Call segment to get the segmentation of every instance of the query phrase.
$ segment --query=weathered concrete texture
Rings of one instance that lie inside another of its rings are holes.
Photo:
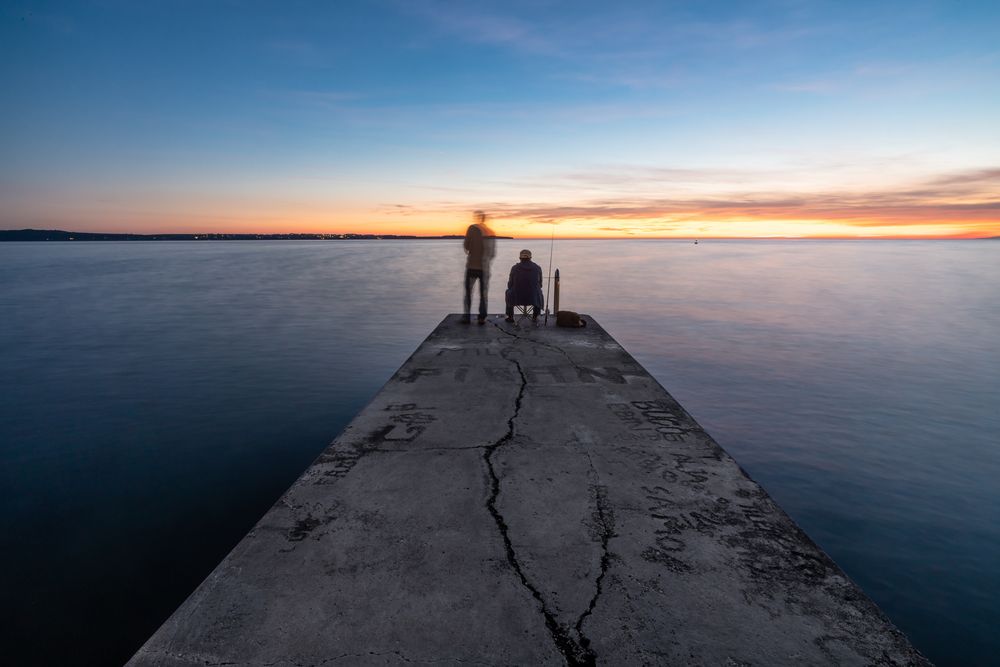
[[[927,664],[869,599],[809,539],[633,358],[592,320],[586,329],[516,328],[492,318],[487,326],[465,325],[449,315],[381,391],[132,660],[134,665],[470,663],[481,664],[704,664],[708,665]]]

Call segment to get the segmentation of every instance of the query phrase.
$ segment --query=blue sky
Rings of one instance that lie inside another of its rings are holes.
[[[438,232],[462,225],[474,207],[490,210],[497,226],[521,234],[548,234],[548,221],[575,235],[771,235],[870,233],[933,234],[932,226],[946,224],[957,233],[994,233],[1000,221],[1000,3],[426,2],[171,2],[8,2],[0,12],[2,63],[0,226],[149,231],[327,231]]]

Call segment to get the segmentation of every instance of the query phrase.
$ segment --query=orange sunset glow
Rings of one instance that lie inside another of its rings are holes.
[[[486,209],[498,234],[526,238],[548,237],[553,233],[562,238],[973,238],[1000,236],[1000,170],[975,170],[922,179],[877,190],[845,190],[819,193],[790,188],[771,192],[721,191],[712,184],[678,184],[668,179],[601,186],[601,198],[586,197],[557,178],[545,185],[545,198],[518,203],[516,189],[508,187],[505,200],[467,197],[463,200],[406,200],[413,203],[371,205],[364,201],[337,200],[318,190],[293,202],[253,194],[242,197],[200,197],[176,200],[157,195],[153,208],[136,201],[110,200],[83,194],[76,199],[35,202],[19,211],[35,227],[82,226],[91,231],[124,232],[141,229],[149,233],[250,233],[395,234],[431,236],[461,233],[473,209]],[[655,196],[650,192],[657,187],[678,191],[687,197]],[[16,206],[8,215],[17,216]]]

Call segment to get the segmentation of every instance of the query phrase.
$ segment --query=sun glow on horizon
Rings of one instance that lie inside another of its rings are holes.
[[[769,238],[838,239],[970,239],[1000,236],[1000,220],[957,220],[937,222],[911,222],[868,220],[846,222],[834,219],[722,218],[691,218],[678,222],[656,218],[648,219],[596,218],[541,221],[524,218],[490,215],[489,222],[496,235],[527,239],[545,239],[554,234],[557,238],[600,239],[765,239]],[[321,214],[290,219],[279,215],[245,219],[237,216],[221,219],[200,216],[179,222],[177,218],[166,219],[159,223],[148,222],[138,229],[126,220],[115,224],[101,223],[81,224],[65,231],[115,233],[168,234],[172,233],[321,234],[339,235],[344,234],[398,235],[422,237],[462,235],[470,222],[471,214],[461,213],[448,215],[412,216],[404,220],[390,218],[329,216]],[[49,229],[61,228],[51,223],[34,227]]]

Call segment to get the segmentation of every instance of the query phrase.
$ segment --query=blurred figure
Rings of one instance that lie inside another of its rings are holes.
[[[537,321],[543,302],[543,295],[542,291],[543,277],[541,267],[533,262],[531,251],[527,249],[522,249],[519,255],[520,262],[511,268],[506,293],[506,322],[514,322],[513,313],[515,306],[528,305],[532,306],[532,320]]]
[[[479,308],[477,322],[481,325],[485,323],[487,315],[487,301],[490,265],[495,252],[495,238],[493,233],[486,224],[486,214],[482,211],[475,211],[474,216],[475,222],[468,227],[464,241],[464,249],[467,255],[465,278],[464,307],[464,313],[461,322],[467,324],[471,321],[470,315],[473,285],[478,279],[479,283]]]

